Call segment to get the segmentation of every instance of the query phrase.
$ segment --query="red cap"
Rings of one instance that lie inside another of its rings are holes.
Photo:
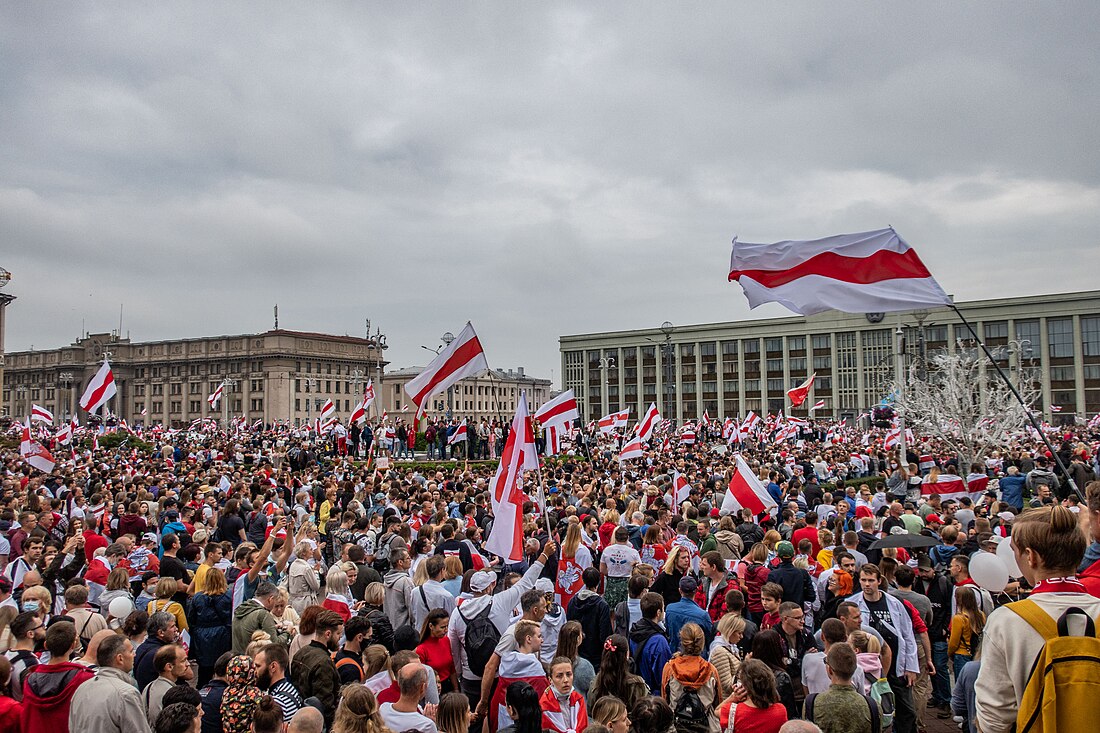
[[[856,518],[873,517],[873,513],[869,506],[861,505],[856,507],[855,516]]]
[[[720,512],[719,508],[712,508],[710,513],[710,517],[714,518],[718,518],[720,516]]]
[[[929,514],[925,519],[925,524],[943,524],[943,520],[939,516],[935,514]]]

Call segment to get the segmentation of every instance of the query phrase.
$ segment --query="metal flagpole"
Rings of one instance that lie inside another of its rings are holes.
[[[1070,486],[1083,503],[1086,500],[1081,488],[1077,486],[1061,458],[1050,442],[1030,408],[1024,401],[1016,388],[995,359],[983,341],[979,338],[973,325],[968,321],[954,304],[949,304],[948,307],[953,310],[970,332],[975,342],[980,346],[1000,377],[1023,408],[1030,422],[1055,460],[1057,465],[1065,476]]]

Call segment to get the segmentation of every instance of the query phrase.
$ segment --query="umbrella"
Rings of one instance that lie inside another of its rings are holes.
[[[873,550],[889,548],[896,548],[900,547],[909,548],[933,547],[942,544],[942,541],[936,538],[923,535],[906,534],[894,534],[876,541],[868,548]]]

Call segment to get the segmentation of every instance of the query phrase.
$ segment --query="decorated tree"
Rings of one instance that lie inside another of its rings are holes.
[[[1025,409],[990,364],[982,365],[983,353],[976,348],[959,348],[953,353],[943,353],[930,356],[925,378],[917,379],[915,367],[909,371],[904,388],[896,405],[904,417],[906,423],[917,435],[941,439],[954,449],[963,467],[984,458],[991,449],[1005,445],[1013,434],[1030,425]],[[1028,380],[1015,386],[1029,408],[1040,394],[1035,384]]]

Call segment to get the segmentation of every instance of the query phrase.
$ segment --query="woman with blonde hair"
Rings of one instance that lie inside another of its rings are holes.
[[[105,590],[96,601],[105,617],[111,601],[120,597],[127,598],[133,604],[134,599],[131,592],[128,570],[122,567],[116,567],[108,574]]]
[[[289,565],[287,586],[292,606],[300,616],[305,608],[318,602],[320,587],[320,580],[317,572],[308,560],[313,558],[315,553],[313,543],[302,539],[294,548],[296,559]]]
[[[177,591],[177,582],[175,578],[165,576],[160,578],[157,583],[155,592],[156,598],[148,603],[147,610],[150,616],[159,611],[165,611],[175,616],[180,633],[189,630],[188,622],[182,605],[171,599]]]
[[[986,620],[986,616],[978,607],[977,593],[970,586],[957,586],[954,595],[956,612],[950,623],[950,634],[948,644],[948,653],[956,679],[961,673],[963,666],[974,658],[980,643]]]
[[[742,639],[746,626],[745,619],[736,613],[727,613],[719,621],[717,625],[717,634],[711,644],[709,654],[709,660],[716,669],[724,691],[732,690],[741,665],[741,658],[738,646]]]
[[[350,597],[348,578],[347,573],[338,565],[334,565],[328,572],[326,579],[326,587],[327,595],[322,604],[323,608],[336,612],[345,623],[352,615],[352,609],[355,603]]]
[[[445,580],[441,583],[444,587],[453,597],[458,598],[462,591],[463,569],[461,558],[456,555],[449,555],[445,557],[444,568],[444,574]]]
[[[232,598],[228,590],[225,575],[218,568],[210,568],[203,576],[201,586],[189,603],[188,623],[191,630],[193,653],[198,664],[197,685],[200,689],[212,678],[216,660],[224,653],[230,651],[232,644],[231,632],[232,622]]]
[[[618,528],[621,516],[618,511],[614,509],[607,509],[603,514],[603,523],[599,526],[598,533],[601,548],[606,548],[612,544],[613,534],[616,528]]]
[[[571,520],[559,552],[558,571],[555,575],[555,592],[560,606],[567,609],[571,600],[584,586],[582,578],[583,571],[592,565],[592,553],[583,543],[580,523]]]
[[[437,707],[436,716],[436,725],[439,733],[468,733],[471,721],[471,714],[469,700],[465,694],[454,692],[443,694]]]
[[[668,551],[668,557],[660,573],[654,581],[650,590],[659,594],[663,597],[666,607],[680,600],[679,581],[686,576],[695,576],[691,566],[691,553],[681,545],[673,545]]]
[[[612,733],[629,733],[631,722],[626,704],[618,698],[613,696],[604,696],[596,699],[589,712],[589,719],[594,723],[604,726]]]

